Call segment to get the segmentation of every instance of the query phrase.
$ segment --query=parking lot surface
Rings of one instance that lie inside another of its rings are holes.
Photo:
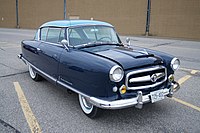
[[[178,80],[181,85],[181,89],[175,94],[173,98],[168,98],[153,104],[147,104],[141,109],[137,109],[133,107],[120,110],[103,110],[101,116],[96,119],[90,119],[83,114],[79,106],[77,94],[73,93],[68,93],[66,89],[58,88],[53,85],[49,82],[45,80],[38,82],[33,81],[29,76],[27,66],[21,61],[16,56],[21,53],[20,41],[26,39],[33,39],[35,32],[34,30],[8,29],[0,28],[0,133],[21,133],[38,132],[49,133],[80,132],[109,132],[114,133],[119,132],[166,133],[181,133],[200,133],[200,93],[199,89],[200,83],[200,41],[173,40],[171,39],[140,37],[130,37],[131,41],[131,45],[154,49],[169,53],[178,57],[181,61],[181,67],[176,74],[176,80]],[[125,42],[126,36],[121,36],[122,41]]]

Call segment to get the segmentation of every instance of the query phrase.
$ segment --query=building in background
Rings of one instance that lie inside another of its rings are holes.
[[[67,19],[92,19],[106,21],[114,25],[117,31],[122,35],[146,35],[147,33],[154,36],[169,37],[192,39],[200,40],[200,0],[108,0],[110,1],[102,0],[0,0],[0,27],[17,28],[15,27],[26,28],[30,28],[32,29],[36,28],[46,21],[64,19],[66,15]],[[149,10],[149,20],[147,14]]]

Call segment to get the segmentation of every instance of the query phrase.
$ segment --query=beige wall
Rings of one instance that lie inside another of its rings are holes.
[[[21,28],[37,28],[43,23],[52,20],[62,19],[64,18],[63,11],[64,9],[63,4],[63,0],[19,0],[19,24]]]
[[[16,26],[16,5],[15,0],[0,0],[0,27],[2,27],[15,28]]]
[[[89,19],[94,18],[95,20],[99,20],[106,21],[112,24],[117,28],[115,29],[121,33],[119,34],[128,35],[141,35],[145,34],[146,15],[147,1],[148,0],[110,0],[106,1],[100,0],[67,0],[68,2],[68,7],[67,5],[68,12],[68,16],[79,16],[80,19]]]
[[[177,37],[195,39],[200,39],[200,0],[152,0],[151,15],[150,34],[157,36]]]
[[[94,18],[95,20],[99,20],[106,21],[114,25],[117,31],[122,35],[144,35],[146,27],[146,22],[147,0],[82,0],[67,0],[67,16],[71,18],[88,19]],[[150,30],[150,35],[159,36],[181,38],[196,39],[200,40],[200,0],[151,0],[151,7]],[[37,28],[43,23],[47,21],[60,19],[64,19],[64,8],[63,6],[64,0],[19,0],[19,26],[22,28]],[[16,0],[0,0],[0,27],[8,27],[12,28],[16,27]]]

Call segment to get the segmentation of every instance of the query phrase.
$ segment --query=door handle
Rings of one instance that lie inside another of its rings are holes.
[[[57,54],[53,54],[53,58],[57,60],[58,58]]]
[[[41,51],[41,49],[39,48],[37,48],[37,51]]]

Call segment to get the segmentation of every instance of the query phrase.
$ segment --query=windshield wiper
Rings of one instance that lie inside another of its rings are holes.
[[[109,42],[111,41],[106,42],[109,44],[116,45],[123,46],[123,44],[115,41]]]
[[[81,44],[74,47],[77,48],[83,48],[95,46],[101,45],[101,43],[96,41],[92,41],[92,42]]]
[[[97,46],[106,45],[113,45],[122,46],[123,44],[113,41],[114,42],[109,41],[105,42],[99,41],[94,41],[87,43],[78,45],[74,47],[80,49],[80,48],[84,48]]]

